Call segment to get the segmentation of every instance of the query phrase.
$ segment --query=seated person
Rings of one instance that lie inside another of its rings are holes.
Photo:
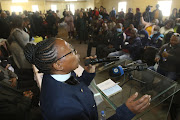
[[[118,51],[120,50],[122,45],[126,38],[126,34],[122,31],[123,25],[120,23],[119,22],[116,26],[116,30],[111,38],[112,39],[108,39],[108,44],[107,44],[103,46],[102,44],[97,47],[97,52],[101,53],[102,54],[104,55],[98,56],[101,54],[97,54],[97,56],[98,58],[107,57],[108,54],[112,52]]]
[[[132,29],[135,28],[133,24],[130,24],[128,28],[125,30],[125,34],[128,36],[130,36],[131,32]]]
[[[87,56],[91,56],[91,51],[92,47],[96,47],[96,53],[97,55],[99,51],[98,50],[97,46],[99,45],[103,47],[107,45],[110,40],[112,36],[112,32],[108,29],[108,27],[106,23],[103,23],[102,26],[102,32],[101,29],[98,33],[98,35],[94,34],[93,36],[93,40],[91,43],[91,40],[88,44],[87,52]]]
[[[98,120],[98,114],[96,105],[93,94],[88,87],[95,76],[95,65],[91,65],[85,66],[82,76],[77,77],[74,71],[79,65],[79,56],[76,51],[70,44],[65,41],[61,39],[55,38],[50,38],[42,41],[35,45],[29,43],[25,48],[24,52],[27,59],[31,64],[33,64],[44,74],[42,82],[41,97],[40,102],[40,106],[44,119],[49,120]],[[116,114],[115,114],[107,120],[128,120],[133,119],[134,115],[142,111],[149,106],[150,95],[146,95],[139,99],[135,101],[138,95],[138,92],[128,99],[126,103],[116,109]],[[95,59],[95,57],[90,57],[91,59]]]
[[[8,68],[8,64],[7,61],[3,61],[1,62],[0,71],[0,109],[1,107],[0,112],[1,120],[42,120],[41,114],[39,109],[38,107],[34,107],[32,108],[31,104],[31,100],[33,96],[33,93],[30,91],[21,92],[15,88],[16,86],[16,80],[17,76],[14,73],[7,69]]]
[[[158,26],[157,25],[154,29],[154,31],[152,35],[149,37],[151,38],[149,42],[149,46],[155,47],[156,48],[160,48],[162,45],[163,40],[164,36],[164,35],[159,32],[160,27]]]
[[[177,19],[176,22],[176,24],[174,28],[174,32],[176,33],[180,33],[180,19]]]
[[[108,55],[109,57],[114,56],[120,56],[120,59],[122,59],[136,60],[140,59],[141,55],[141,51],[142,45],[141,41],[137,34],[137,32],[138,32],[136,28],[133,28],[131,31],[131,33],[130,38],[129,36],[123,44],[122,49],[123,50],[111,53]]]
[[[166,35],[167,33],[171,31],[171,32],[175,32],[174,31],[173,27],[174,29],[174,23],[175,25],[174,20],[170,19],[171,20],[167,20],[164,25],[164,26],[160,28],[160,32],[161,34]]]
[[[148,37],[149,37],[148,32],[144,29],[144,25],[142,24],[141,23],[138,27],[138,35],[140,38],[142,43],[143,49],[146,45],[147,47],[149,42]]]
[[[15,73],[8,69],[10,65],[10,63],[6,60],[2,60],[0,63],[0,70],[2,74],[3,72],[3,77],[5,78],[1,79],[1,80],[6,83],[6,84],[11,86],[15,88],[16,88],[17,76]]]
[[[179,71],[179,67],[180,63],[179,65],[180,57],[180,34],[176,33],[174,33],[171,38],[170,41],[170,43],[168,43],[162,46],[159,52],[156,56],[155,61],[160,63],[159,64],[157,71],[157,72],[173,80],[176,80],[176,72]]]

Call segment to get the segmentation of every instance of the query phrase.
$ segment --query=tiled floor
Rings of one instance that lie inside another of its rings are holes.
[[[80,53],[80,61],[81,59],[80,65],[83,66],[84,66],[84,59],[86,56],[87,48],[87,44],[81,43],[83,44],[79,44],[79,41],[75,39],[68,39],[67,36],[67,32],[65,28],[64,27],[60,27],[59,29],[59,33],[58,33],[57,37],[61,38],[72,44],[74,47],[78,52],[79,55]],[[152,110],[153,111],[149,113],[143,117],[142,116],[142,120],[165,120],[163,116],[166,116],[166,112],[167,108],[169,108],[165,105],[166,106],[161,105],[163,106],[156,107],[156,108]],[[108,117],[115,113],[115,112],[109,104],[105,101],[101,103],[98,107],[98,112],[100,113],[101,110],[104,110],[106,114],[107,118]],[[95,48],[93,48],[92,51],[92,55],[95,55]],[[162,109],[166,109],[165,111],[158,111],[160,110],[164,110]],[[129,94],[128,92],[127,94]],[[118,100],[117,101],[118,103]],[[99,115],[100,117],[100,114]]]

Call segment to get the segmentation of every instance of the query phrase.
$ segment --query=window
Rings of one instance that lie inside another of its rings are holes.
[[[23,10],[21,6],[11,6],[11,12],[23,12]]]
[[[125,14],[126,12],[126,8],[127,2],[119,2],[118,5],[118,11],[119,13],[122,9],[123,10]]]
[[[51,10],[55,12],[56,12],[57,8],[57,5],[51,5]]]
[[[39,11],[38,5],[32,5],[32,11],[34,12]]]
[[[158,1],[158,4],[161,6],[159,8],[162,12],[163,16],[170,16],[170,13],[172,1]]]
[[[67,4],[66,6],[66,10],[69,11],[71,11],[74,16],[75,10],[74,4]]]
[[[75,10],[74,4],[70,4],[70,10],[74,16]]]
[[[13,3],[24,2],[28,2],[28,0],[12,0]]]
[[[76,0],[64,0],[67,1],[78,1]]]

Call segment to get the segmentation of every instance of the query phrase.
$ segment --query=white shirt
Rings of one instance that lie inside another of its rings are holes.
[[[70,78],[71,74],[71,73],[67,74],[63,74],[65,75],[58,74],[50,75],[56,80],[62,82],[64,82]]]

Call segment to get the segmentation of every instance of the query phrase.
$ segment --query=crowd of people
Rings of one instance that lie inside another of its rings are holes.
[[[92,47],[96,47],[96,54],[98,58],[110,57],[115,56],[120,56],[120,59],[139,60],[148,64],[149,68],[173,80],[177,80],[180,75],[180,56],[180,11],[174,8],[170,17],[163,20],[163,16],[158,4],[157,3],[156,8],[152,13],[151,10],[152,6],[147,6],[145,12],[141,13],[139,8],[135,8],[137,13],[133,14],[133,9],[129,8],[126,14],[122,10],[117,13],[114,7],[108,14],[107,9],[102,6],[98,10],[95,6],[94,11],[90,8],[86,10],[82,8],[76,10],[74,15],[69,11],[64,10],[62,19],[59,10],[55,12],[50,10],[45,14],[38,12],[32,13],[34,12],[25,11],[21,14],[17,15],[8,11],[0,11],[0,38],[7,39],[8,50],[7,51],[1,48],[0,77],[0,115],[5,119],[11,119],[15,118],[21,120],[38,120],[42,119],[41,113],[42,112],[44,119],[54,118],[54,120],[59,118],[66,119],[72,119],[72,117],[77,117],[77,119],[97,119],[97,110],[96,106],[83,112],[81,111],[81,107],[72,105],[75,105],[70,101],[76,98],[71,98],[62,107],[57,100],[59,100],[63,103],[62,97],[70,97],[68,96],[61,96],[65,93],[57,94],[58,99],[55,101],[54,95],[55,91],[61,92],[62,88],[59,88],[56,84],[64,86],[66,85],[58,83],[53,79],[58,79],[58,76],[47,75],[43,79],[43,85],[41,101],[41,112],[39,108],[39,96],[40,92],[34,80],[32,68],[32,64],[36,65],[40,72],[47,74],[67,74],[74,70],[78,65],[78,58],[74,49],[66,42],[62,40],[54,38],[58,32],[58,26],[62,23],[66,23],[66,26],[68,34],[68,39],[79,40],[80,44],[84,43],[88,44],[87,51],[87,57],[91,56],[91,51]],[[115,119],[120,118],[123,120],[129,120],[137,113],[142,112],[145,108],[149,106],[150,96],[146,95],[136,101],[133,100],[137,97],[137,93],[129,98],[125,104],[116,110],[116,114],[108,119]],[[80,99],[81,106],[87,108],[95,104],[92,94],[87,87],[94,77],[94,66],[90,66],[84,69],[83,78],[74,78],[80,81],[84,80],[87,75],[89,78],[86,83],[79,84],[79,83],[72,81],[66,83],[72,85],[80,84],[77,87],[80,88],[84,85],[83,89],[88,91],[87,95],[83,96],[79,95],[78,91],[74,88],[75,93]],[[52,102],[54,106],[59,105],[61,109],[66,110],[65,112],[58,115],[57,111],[53,109],[52,104],[47,103],[47,98],[53,98],[48,101]],[[28,44],[37,36],[41,36],[44,40],[36,45],[37,46]],[[70,113],[75,116],[68,116],[67,111],[69,110],[65,107],[73,107],[74,107]],[[67,86],[62,90],[69,91],[68,95],[72,96],[72,92]],[[83,100],[85,96],[91,96],[89,101]],[[157,62],[159,65],[157,69],[154,66]],[[13,71],[9,70],[10,66],[14,67]],[[77,98],[75,102],[79,104]],[[123,116],[122,112],[128,116]],[[47,91],[52,88],[54,89],[51,91]],[[70,67],[69,62],[73,65]],[[70,73],[75,76],[74,72]],[[78,112],[82,112],[80,116]],[[59,76],[65,78],[67,77]]]

